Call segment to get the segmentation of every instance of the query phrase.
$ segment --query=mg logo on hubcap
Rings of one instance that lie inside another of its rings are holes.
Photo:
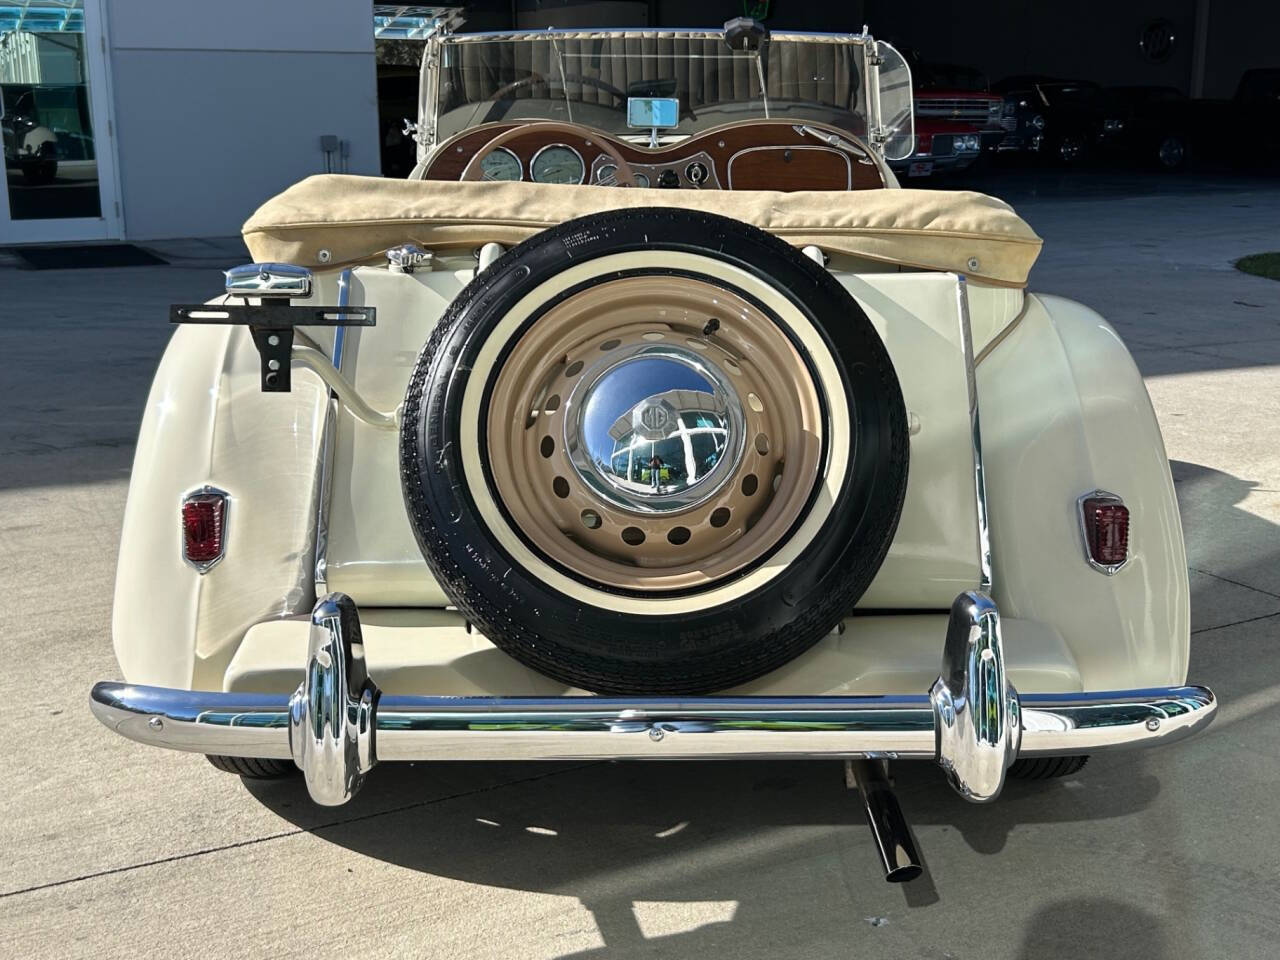
[[[640,416],[643,426],[653,432],[665,431],[669,418],[666,408],[660,404],[650,404],[642,410]]]

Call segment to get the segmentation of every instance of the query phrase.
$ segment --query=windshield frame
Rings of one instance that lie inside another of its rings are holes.
[[[439,32],[428,39],[423,56],[420,80],[419,118],[417,135],[419,163],[425,162],[440,144],[482,124],[470,122],[442,137],[440,129],[440,74],[447,57],[446,47],[489,42],[526,42],[565,39],[590,40],[634,36],[701,41],[724,41],[724,31],[718,28],[670,29],[641,27],[593,29],[570,28],[466,33]],[[905,122],[900,108],[894,111],[892,130],[882,119],[878,68],[888,55],[895,63],[903,58],[888,44],[876,41],[865,31],[861,34],[806,32],[779,32],[771,34],[766,43],[827,43],[857,48],[860,56],[853,61],[861,89],[856,92],[856,110],[865,110],[865,133],[849,132],[884,158],[886,142],[913,138],[913,119],[908,103]],[[769,97],[759,51],[745,51],[724,45],[725,57],[754,54],[762,117],[769,117],[771,104],[803,104],[811,101]],[[664,131],[664,139],[677,138],[700,131]],[[724,101],[722,105],[751,103],[751,100]],[[616,130],[612,135],[627,137],[639,131],[620,133]],[[538,117],[519,118],[533,123]],[[487,101],[476,101],[477,106]]]

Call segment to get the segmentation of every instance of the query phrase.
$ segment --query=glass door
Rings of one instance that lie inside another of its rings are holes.
[[[0,243],[14,244],[119,238],[120,220],[115,188],[114,154],[108,133],[108,99],[100,0],[0,0],[0,93],[4,175],[0,183]]]

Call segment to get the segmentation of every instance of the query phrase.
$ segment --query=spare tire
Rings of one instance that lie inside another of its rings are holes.
[[[441,318],[417,362],[408,387],[401,436],[402,476],[408,514],[427,564],[452,601],[492,642],[523,663],[570,686],[603,693],[670,695],[705,693],[741,684],[787,663],[833,629],[862,595],[883,561],[897,526],[907,481],[908,443],[904,405],[890,357],[865,312],[828,271],[781,240],[740,221],[681,209],[647,208],[597,214],[562,223],[511,249],[463,289]]]

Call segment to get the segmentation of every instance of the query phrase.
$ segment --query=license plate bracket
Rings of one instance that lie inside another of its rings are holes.
[[[269,301],[260,304],[176,304],[170,306],[170,323],[179,324],[248,325],[255,346],[260,354],[260,384],[262,392],[291,392],[291,355],[295,326],[375,326],[377,308],[371,307],[296,305]]]

